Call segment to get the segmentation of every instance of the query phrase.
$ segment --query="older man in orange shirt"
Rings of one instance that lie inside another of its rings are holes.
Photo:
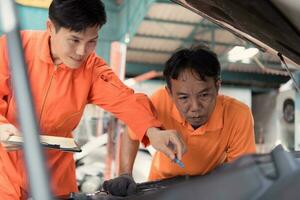
[[[98,33],[100,29],[106,22],[106,16],[103,4],[100,0],[53,0],[49,9],[49,19],[47,23],[47,31],[22,31],[21,37],[25,55],[25,59],[35,107],[36,114],[42,134],[55,136],[72,137],[71,133],[78,124],[86,104],[96,104],[115,115],[135,131],[140,141],[151,144],[172,158],[176,156],[166,144],[173,143],[178,149],[177,153],[181,156],[184,150],[184,145],[176,131],[160,131],[161,123],[157,118],[151,103],[145,94],[136,94],[122,83],[107,65],[104,60],[97,56],[94,51],[98,40]],[[6,36],[2,36],[0,40],[0,138],[3,142],[11,135],[20,135],[18,122],[15,103],[15,96],[12,90],[8,56]],[[56,196],[64,195],[78,191],[75,176],[75,165],[72,154],[55,150],[47,150],[47,160],[51,175],[51,186]],[[0,169],[5,169],[3,179],[0,179],[0,185],[11,184],[9,191],[1,188],[0,197],[11,195],[11,191],[15,191],[17,198],[26,199],[28,191],[26,174],[21,150],[6,152],[0,146]]]
[[[204,175],[223,163],[231,161],[245,154],[254,153],[255,149],[253,118],[249,107],[235,99],[225,96],[219,94],[220,82],[220,65],[216,55],[205,47],[200,46],[196,46],[189,49],[183,49],[174,53],[166,63],[164,73],[167,83],[167,87],[159,90],[152,95],[151,100],[158,113],[158,118],[162,122],[165,129],[172,129],[179,132],[187,146],[187,151],[183,156],[181,161],[185,165],[184,169],[160,152],[156,152],[153,159],[150,173],[149,180],[158,180],[179,175]],[[136,136],[131,132],[132,141],[126,134],[124,137],[121,153],[121,159],[120,174],[126,177],[131,175],[134,159],[138,149],[139,143]],[[126,195],[122,186],[135,184],[133,179],[123,179],[122,176],[106,182],[105,187],[108,191],[116,195]]]

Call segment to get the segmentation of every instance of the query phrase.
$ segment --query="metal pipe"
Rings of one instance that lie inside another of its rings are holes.
[[[50,191],[48,174],[46,170],[44,157],[42,148],[40,144],[39,133],[39,129],[35,119],[35,115],[28,77],[27,76],[27,69],[25,64],[20,36],[15,3],[13,0],[0,0],[0,12],[3,31],[7,35],[10,64],[10,68],[12,76],[12,80],[15,94],[16,94],[16,101],[18,112],[18,117],[21,127],[22,137],[23,135],[25,158],[26,168],[29,179],[30,188],[33,199],[38,200],[42,199],[45,200],[51,200],[53,199]]]

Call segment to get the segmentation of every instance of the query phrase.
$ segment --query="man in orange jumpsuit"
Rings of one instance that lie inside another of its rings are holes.
[[[205,47],[199,46],[192,47],[194,48],[180,50],[173,54],[169,60],[165,63],[164,75],[167,82],[167,87],[159,90],[152,95],[151,100],[158,113],[158,117],[163,124],[163,128],[178,130],[187,146],[187,152],[183,155],[182,160],[184,166],[182,169],[177,163],[173,162],[160,152],[156,152],[153,159],[150,173],[149,180],[158,180],[179,175],[204,175],[223,163],[229,162],[237,158],[242,155],[255,152],[254,130],[253,119],[251,112],[248,106],[230,97],[218,94],[221,82],[220,79],[220,64],[215,53]],[[104,185],[106,190],[113,194],[123,196],[127,194],[121,186],[128,185],[134,185],[134,179],[124,179],[123,176],[131,176],[134,159],[138,149],[139,143],[136,136],[131,132],[132,141],[127,134],[123,136],[122,150],[120,172],[121,176],[115,179],[107,181]]]
[[[161,151],[167,154],[171,159],[175,157],[175,153],[182,155],[184,151],[184,145],[176,131],[160,131],[161,123],[157,118],[150,100],[143,94],[136,94],[121,82],[103,60],[94,53],[98,38],[99,29],[106,23],[106,16],[103,4],[100,0],[53,0],[49,9],[49,18],[46,31],[21,31],[21,36],[35,108],[36,114],[40,128],[42,134],[65,137],[72,137],[72,132],[79,122],[86,104],[95,104],[111,112],[128,125],[136,134],[140,141],[151,144]],[[4,35],[0,40],[0,133],[1,141],[5,141],[10,135],[20,135],[18,122],[15,103],[15,96],[12,91],[6,38]],[[55,150],[46,150],[48,166],[51,174],[51,187],[56,196],[64,195],[78,191],[75,178],[75,166],[72,154]],[[1,154],[0,167],[6,170],[4,173],[14,178],[6,180],[12,184],[11,191],[15,191],[20,199],[25,199],[28,194],[28,185],[24,167],[24,163],[21,150],[5,152],[1,146]],[[10,195],[10,191],[0,190],[0,196]],[[166,144],[173,143],[177,148],[174,152]],[[1,179],[0,185],[5,184],[5,180]]]

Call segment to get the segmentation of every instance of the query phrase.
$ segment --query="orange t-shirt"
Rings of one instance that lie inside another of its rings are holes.
[[[173,129],[178,131],[186,143],[187,147],[187,151],[183,156],[182,161],[186,167],[181,168],[162,153],[158,152],[154,156],[149,177],[150,180],[156,180],[181,175],[202,175],[209,172],[224,162],[229,162],[244,154],[253,153],[255,152],[254,130],[253,119],[250,109],[244,104],[230,97],[218,95],[215,108],[207,123],[195,130],[192,127],[180,114],[172,100],[169,96],[165,88],[159,90],[153,95],[151,99],[154,106],[156,108],[159,120],[162,122],[165,129]],[[134,140],[135,138],[131,135]]]
[[[123,84],[101,58],[100,58],[93,52],[82,65],[76,69],[69,68],[63,64],[55,67],[50,54],[49,41],[50,37],[48,33],[43,31],[23,31],[21,35],[27,67],[35,108],[37,119],[40,126],[41,133],[47,135],[67,137],[72,137],[71,131],[75,129],[79,122],[86,104],[95,104],[112,113],[135,131],[139,139],[146,143],[148,142],[144,134],[149,127],[161,127],[161,122],[155,117],[152,104],[146,95],[137,93]],[[51,184],[55,195],[64,195],[78,190],[75,177],[75,165],[72,153],[63,152],[56,150],[46,150],[47,162],[51,172]],[[12,91],[11,84],[11,77],[8,68],[9,64],[6,45],[6,37],[0,37],[0,123],[10,123],[18,127],[15,100],[15,96]],[[19,184],[26,192],[27,188],[25,171],[21,151],[8,152],[11,161],[16,168],[18,175],[22,177],[22,183]]]

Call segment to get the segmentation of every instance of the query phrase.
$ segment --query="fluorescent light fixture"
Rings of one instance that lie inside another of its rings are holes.
[[[250,64],[250,58],[244,58],[246,59],[242,59],[241,62],[246,64]]]
[[[242,46],[236,46],[228,52],[228,59],[230,62],[234,62],[241,61],[244,63],[250,63],[250,58],[251,58],[256,55],[259,51],[257,48],[246,48]]]
[[[240,53],[244,51],[245,49],[245,47],[241,46],[236,46],[232,48],[228,53],[230,55],[235,55]]]
[[[228,53],[228,60],[231,62],[235,62],[239,60],[241,59],[239,58],[241,58],[244,51],[245,51],[245,47],[241,46],[236,46],[232,48]]]
[[[259,51],[257,48],[250,48],[246,49],[243,53],[244,59],[249,58],[251,58],[255,56]]]

